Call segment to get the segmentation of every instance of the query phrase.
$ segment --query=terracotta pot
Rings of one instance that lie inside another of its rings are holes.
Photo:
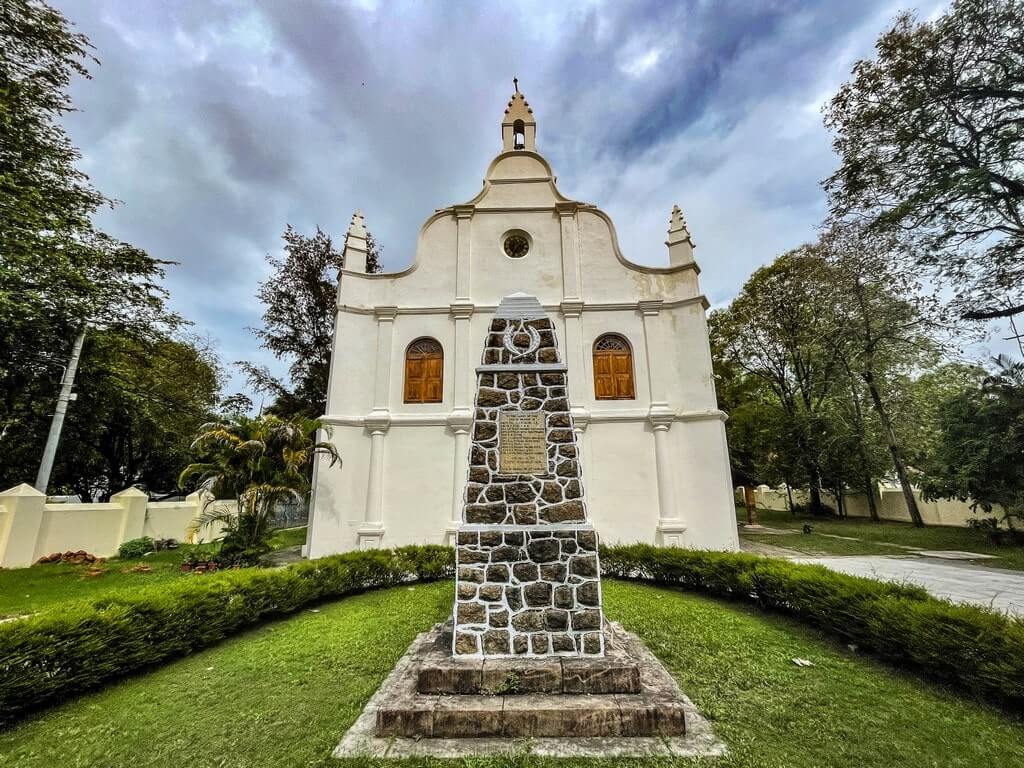
[[[180,567],[181,572],[189,572],[192,570],[192,566],[190,564],[186,563],[182,563]]]

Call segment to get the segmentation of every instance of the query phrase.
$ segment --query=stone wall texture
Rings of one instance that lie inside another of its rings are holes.
[[[585,494],[577,444],[566,392],[566,371],[560,360],[553,325],[534,300],[535,316],[520,318],[497,317],[491,321],[478,378],[463,518],[457,537],[457,574],[453,651],[456,656],[603,655],[604,647],[596,531],[587,523]],[[547,456],[546,471],[535,474],[502,474],[498,412],[508,410],[543,413]]]

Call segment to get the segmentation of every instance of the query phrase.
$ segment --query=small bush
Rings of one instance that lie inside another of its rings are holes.
[[[123,542],[118,549],[118,557],[122,559],[133,559],[141,557],[150,552],[156,551],[155,541],[150,537],[142,537]]]
[[[923,589],[845,575],[824,568],[744,554],[660,548],[642,545],[601,548],[602,567],[609,576],[675,585],[724,598],[753,602],[763,608],[788,614],[849,643],[854,643],[889,661],[1015,709],[1024,709],[1024,622],[982,608],[954,604],[934,598]]]
[[[133,672],[202,649],[265,620],[286,615],[312,603],[358,592],[412,581],[451,578],[454,568],[454,551],[439,545],[350,553],[299,563],[282,569],[221,572],[199,580],[190,579],[67,605],[26,619],[0,624],[0,727],[33,709],[66,699]]]

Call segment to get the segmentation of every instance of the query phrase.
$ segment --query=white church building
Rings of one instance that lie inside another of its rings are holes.
[[[502,149],[488,167],[481,191],[471,200],[438,210],[420,228],[414,262],[399,272],[366,274],[366,226],[357,212],[345,240],[345,268],[341,273],[325,426],[343,461],[340,468],[322,460],[316,465],[306,554],[312,558],[350,550],[421,543],[449,543],[463,512],[477,367],[493,313],[503,297],[520,292],[536,297],[553,321],[568,376],[568,395],[579,446],[590,520],[606,543],[640,542],[708,549],[736,550],[738,541],[723,412],[717,406],[705,315],[708,304],[700,289],[692,239],[678,206],[671,212],[667,264],[655,267],[633,263],[621,252],[612,220],[595,205],[570,199],[558,190],[550,164],[536,151],[536,121],[531,107],[517,88],[501,121]]]

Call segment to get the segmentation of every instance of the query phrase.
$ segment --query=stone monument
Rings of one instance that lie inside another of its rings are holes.
[[[587,521],[585,495],[578,446],[567,397],[567,366],[560,360],[555,328],[536,298],[520,293],[503,298],[490,324],[477,377],[477,388],[462,524],[457,533],[457,578],[452,652],[457,656],[601,656],[605,652],[596,531]]]
[[[565,365],[560,360],[554,326],[535,297],[515,293],[502,300],[489,327],[478,378],[462,523],[457,532],[456,595],[452,621],[419,635],[334,752],[336,756],[454,756],[505,753],[509,739],[531,738],[534,750],[551,755],[671,755],[693,750],[695,743],[718,749],[706,739],[707,730],[670,675],[637,637],[603,620],[597,534],[588,521],[581,464],[567,396]],[[688,718],[699,726],[695,741],[687,741]]]

